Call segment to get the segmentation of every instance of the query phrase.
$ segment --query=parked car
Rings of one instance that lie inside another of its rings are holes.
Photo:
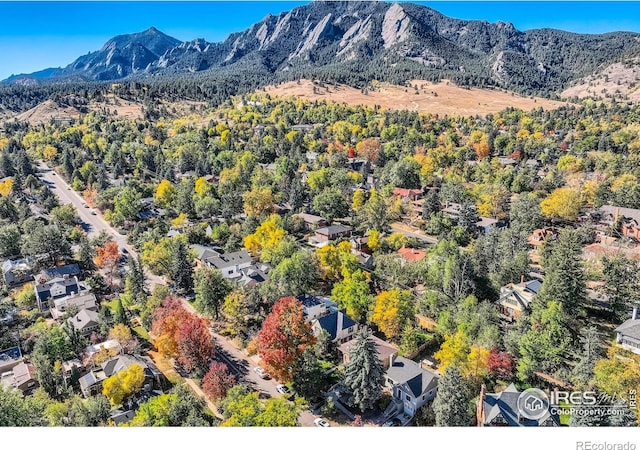
[[[383,424],[383,427],[397,427],[401,425],[401,423],[399,419],[395,418],[389,420]]]
[[[280,393],[284,395],[289,394],[290,392],[286,385],[279,384],[276,386],[276,390]]]
[[[261,367],[255,367],[254,370],[255,373],[258,374],[259,377],[263,379],[269,379],[270,377],[268,373]]]
[[[314,421],[315,426],[320,427],[330,427],[330,424],[325,420],[321,418],[316,418]]]

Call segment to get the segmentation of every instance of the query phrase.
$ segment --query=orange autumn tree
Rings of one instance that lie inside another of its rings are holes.
[[[278,379],[284,382],[292,381],[293,376],[300,366],[303,352],[309,345],[313,345],[316,340],[312,333],[311,325],[304,318],[302,304],[294,297],[284,297],[274,304],[272,311],[265,319],[257,339],[258,352],[264,363],[266,369]]]
[[[163,356],[171,358],[177,356],[178,352],[177,331],[182,324],[187,321],[191,314],[184,309],[179,299],[173,296],[167,296],[163,301],[161,306],[155,309],[153,314],[154,318],[151,333],[155,340],[154,342],[157,349]]]
[[[94,263],[101,268],[107,269],[109,276],[109,284],[112,284],[112,278],[120,256],[118,245],[115,241],[109,241],[102,247],[98,247],[96,250],[96,255],[94,259]]]

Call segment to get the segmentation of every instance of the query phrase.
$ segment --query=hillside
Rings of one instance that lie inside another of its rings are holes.
[[[342,84],[335,85],[326,84],[322,88],[309,80],[303,80],[299,82],[289,82],[268,86],[263,91],[274,97],[282,97],[295,96],[311,100],[326,100],[346,103],[352,105],[380,106],[392,110],[408,110],[441,115],[483,116],[489,113],[495,113],[509,107],[530,110],[535,108],[554,109],[563,105],[564,103],[541,98],[531,98],[497,90],[473,88],[468,89],[457,86],[445,80],[436,84],[422,80],[411,80],[409,88],[387,83],[374,83],[378,87],[364,91]]]
[[[407,3],[367,2],[314,2],[274,16],[270,15],[242,32],[232,34],[222,42],[210,43],[203,39],[182,42],[152,28],[140,33],[118,36],[108,41],[101,50],[82,56],[65,68],[31,77],[14,77],[13,82],[39,83],[43,80],[107,80],[148,77],[161,78],[207,73],[217,76],[221,82],[233,83],[234,77],[244,76],[248,84],[266,84],[305,78],[318,78],[360,87],[375,79],[401,84],[411,79],[439,80],[448,79],[459,85],[483,87],[496,86],[527,94],[536,93],[550,96],[559,93],[573,81],[589,75],[640,49],[640,34],[619,32],[596,35],[577,34],[551,29],[519,31],[511,23],[461,20],[448,17],[426,6]]]
[[[568,98],[574,97],[581,98],[591,97],[604,99],[605,98],[627,99],[633,101],[640,101],[640,58],[637,57],[629,59],[624,62],[617,62],[608,66],[600,72],[580,80],[572,86],[562,92],[562,96]]]

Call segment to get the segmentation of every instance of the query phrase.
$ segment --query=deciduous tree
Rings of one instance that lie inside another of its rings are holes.
[[[409,290],[393,289],[389,291],[383,291],[376,296],[371,321],[377,325],[387,338],[393,339],[399,336],[402,327],[406,321],[413,318],[414,310],[414,303]]]
[[[214,344],[208,326],[208,321],[189,313],[188,316],[177,326],[175,337],[178,355],[177,361],[189,372],[204,372],[208,366],[214,354]]]
[[[268,371],[278,378],[284,381],[291,381],[301,364],[301,357],[306,347],[315,343],[315,339],[311,331],[311,327],[304,317],[302,304],[293,297],[283,297],[274,305],[271,313],[266,317],[258,334],[258,352]]]
[[[462,376],[459,369],[455,366],[450,366],[445,371],[438,383],[438,391],[433,403],[433,409],[435,414],[436,426],[443,427],[458,427],[470,425],[469,402],[470,399]]]
[[[236,380],[234,375],[230,374],[226,365],[215,360],[208,371],[205,375],[202,382],[203,391],[212,401],[216,402],[224,399],[227,394],[227,391],[235,385]]]

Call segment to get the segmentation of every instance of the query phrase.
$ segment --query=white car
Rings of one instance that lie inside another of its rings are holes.
[[[320,427],[330,427],[330,424],[325,420],[321,418],[315,418],[314,421],[315,426]]]
[[[263,379],[269,379],[270,376],[269,375],[262,367],[255,367],[254,370],[255,373],[258,374],[259,377]]]
[[[289,390],[286,385],[279,384],[276,386],[276,390],[280,393],[284,395],[289,394],[290,391]]]

